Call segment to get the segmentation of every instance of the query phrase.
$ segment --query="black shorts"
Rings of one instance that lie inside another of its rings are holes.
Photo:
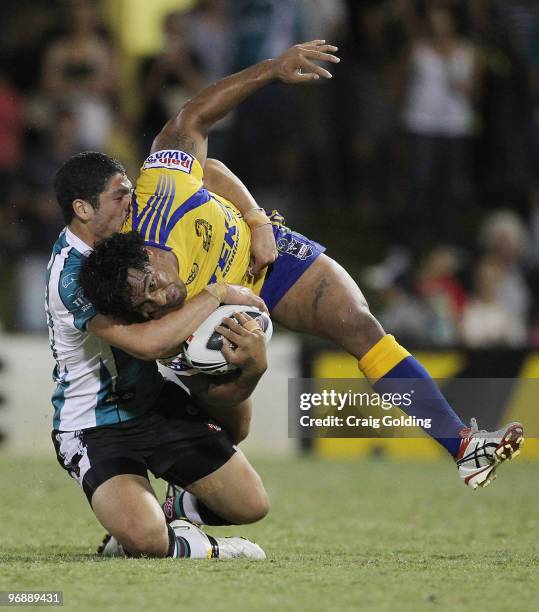
[[[124,422],[71,432],[53,430],[52,437],[59,463],[82,487],[90,503],[93,494],[99,485],[116,475],[133,474],[148,478],[148,469],[157,477],[181,486],[186,486],[213,472],[225,464],[236,451],[228,435],[201,410],[194,405],[186,392],[174,383],[167,381],[153,407],[142,415]]]

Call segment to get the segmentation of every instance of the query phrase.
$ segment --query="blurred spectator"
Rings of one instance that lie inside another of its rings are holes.
[[[420,264],[416,278],[416,290],[425,305],[428,305],[431,315],[429,330],[429,336],[432,343],[436,345],[450,345],[455,343],[458,337],[458,324],[466,302],[466,296],[464,288],[457,275],[459,264],[458,254],[453,247],[441,246],[432,251]]]
[[[341,38],[346,22],[346,8],[344,0],[299,0],[301,15],[302,29],[303,39],[308,40],[323,39],[333,42]]]
[[[397,335],[400,340],[413,346],[424,343],[429,344],[429,314],[420,301],[414,294],[409,282],[411,262],[410,253],[402,248],[393,248],[388,254],[383,261],[366,269],[363,274],[364,286],[376,291],[381,299],[382,303],[378,313],[378,318],[383,327],[390,329]]]
[[[64,224],[59,208],[55,200],[52,183],[56,170],[69,157],[81,149],[75,139],[77,135],[76,118],[68,108],[57,108],[54,112],[49,129],[39,137],[33,145],[28,147],[22,171],[24,178],[24,186],[19,189],[14,207],[15,215],[12,224],[18,239],[10,241],[10,248],[19,255],[16,265],[16,280],[14,292],[18,306],[15,315],[14,324],[19,331],[43,331],[45,323],[42,300],[42,295],[45,288],[45,277],[44,273],[50,253],[50,246],[56,239]]]
[[[284,51],[293,44],[301,41],[302,28],[300,8],[295,0],[235,0],[230,4],[231,16],[231,22],[235,45],[235,61],[234,70],[240,70],[269,57],[275,57]]]
[[[45,192],[52,196],[52,182],[57,169],[70,157],[82,149],[82,143],[78,142],[77,117],[70,107],[57,106],[53,111],[50,123],[47,128],[37,136],[32,144],[28,146],[28,150],[24,167],[24,173],[27,184],[33,189]],[[58,209],[58,219],[62,215]]]
[[[489,50],[488,58],[490,74],[486,83],[489,96],[487,113],[483,113],[487,138],[483,144],[484,155],[483,166],[485,172],[484,179],[493,185],[487,198],[498,197],[498,204],[505,205],[505,201],[510,201],[523,213],[528,199],[527,191],[530,185],[529,160],[529,151],[534,139],[535,123],[532,118],[533,112],[533,84],[530,78],[530,68],[537,44],[539,8],[538,0],[496,0],[491,3],[491,41],[495,43]]]
[[[514,0],[508,1],[498,0],[503,25],[506,30],[512,46],[525,62],[528,61],[531,44],[533,39],[536,20],[539,16],[539,2],[536,0]]]
[[[294,88],[277,82],[257,92],[236,109],[230,137],[231,164],[249,186],[253,185],[255,193],[262,205],[270,209],[279,207],[285,213],[287,204],[297,183],[304,131],[306,127],[302,119],[301,104],[301,88]],[[230,21],[232,29],[232,43],[234,50],[232,69],[239,70],[269,57],[275,57],[302,39],[301,10],[296,0],[235,0],[230,5]]]
[[[18,233],[18,242],[17,246],[19,251],[16,266],[16,279],[13,296],[17,307],[14,313],[14,323],[16,331],[39,332],[46,330],[46,323],[43,305],[43,297],[45,290],[45,272],[50,255],[50,245],[53,244],[63,226],[63,221],[53,194],[49,191],[27,189],[20,197],[17,209],[17,222],[15,226]]]
[[[479,233],[480,244],[499,266],[496,289],[498,302],[516,319],[524,326],[529,314],[532,296],[524,275],[524,263],[528,252],[529,240],[528,232],[524,224],[517,214],[508,210],[502,210],[491,214],[485,221]]]
[[[114,40],[100,21],[99,0],[20,0],[7,9],[0,25],[0,69],[0,268],[1,279],[0,316],[19,329],[42,329],[42,272],[50,245],[62,225],[50,186],[56,168],[74,152],[88,147],[108,150],[125,161],[141,159],[134,142],[143,138],[143,156],[168,117],[199,88],[233,71],[279,53],[298,41],[320,38],[339,44],[342,63],[331,67],[336,78],[318,86],[293,88],[276,83],[247,101],[211,134],[210,155],[222,158],[247,182],[262,206],[287,211],[288,221],[323,243],[358,277],[367,261],[376,261],[383,250],[391,254],[380,264],[371,268],[365,283],[373,309],[382,303],[381,321],[407,343],[446,346],[460,338],[463,313],[474,322],[486,311],[489,330],[481,332],[481,343],[513,345],[522,342],[524,328],[532,345],[539,346],[539,115],[539,0],[198,0],[189,12],[174,12],[163,21],[163,50],[142,62],[138,104],[129,99],[128,108],[144,110],[133,122],[124,117],[118,90]],[[459,254],[476,249],[478,232],[482,259],[477,269],[474,301],[470,305],[459,278],[472,275]],[[512,338],[496,335],[509,311],[513,317]],[[131,65],[126,53],[119,68],[125,81]],[[462,252],[439,244],[458,244]],[[411,262],[427,251],[417,266]],[[512,209],[491,214],[500,207]]]
[[[189,51],[193,54],[205,85],[216,81],[228,74],[231,70],[232,56],[231,37],[230,26],[224,0],[200,0],[195,9],[185,16],[186,25],[184,35],[188,38]]]
[[[142,145],[144,157],[149,153],[152,141],[169,118],[197,91],[203,87],[205,80],[201,71],[196,64],[194,52],[187,44],[188,38],[184,15],[176,12],[166,15],[163,24],[163,43],[162,50],[156,56],[145,59],[142,64],[141,87],[144,103],[144,107],[141,120]]]
[[[45,51],[42,79],[43,88],[53,102],[69,105],[77,117],[77,140],[82,148],[102,150],[107,148],[114,119],[113,100],[117,85],[114,54],[106,32],[100,25],[95,0],[67,0],[66,27],[64,32],[53,39]]]
[[[412,231],[437,225],[443,237],[450,238],[458,235],[456,224],[459,209],[469,197],[471,189],[469,140],[474,116],[473,105],[479,94],[479,64],[477,51],[470,39],[459,34],[456,15],[451,6],[440,2],[432,2],[427,5],[424,21],[423,33],[416,36],[411,47],[409,62],[409,80],[402,118],[409,141],[409,158],[412,183],[409,201]]]
[[[0,215],[2,214],[1,209],[6,206],[9,201],[17,174],[23,161],[24,153],[24,98],[13,84],[7,73],[5,67],[0,64],[0,180],[2,187],[0,198]]]
[[[432,314],[427,305],[423,303],[410,291],[406,287],[404,283],[399,280],[384,288],[382,294],[384,305],[382,309],[378,314],[378,319],[384,328],[391,331],[400,341],[412,347],[423,346],[429,346],[434,343],[431,333]]]
[[[398,97],[401,65],[400,57],[405,41],[405,33],[401,24],[395,21],[386,3],[379,0],[371,0],[361,3],[349,3],[350,20],[347,35],[342,46],[343,63],[335,68],[336,80],[332,85],[335,89],[335,100],[334,127],[336,139],[342,152],[338,171],[343,185],[344,196],[358,211],[362,217],[379,215],[379,206],[387,202],[392,175],[392,147],[398,123]]]
[[[462,338],[464,343],[471,348],[487,348],[500,346],[517,347],[524,345],[526,337],[526,329],[522,318],[518,313],[512,312],[500,298],[500,289],[504,282],[505,272],[500,262],[495,258],[487,255],[478,264],[474,273],[474,292],[470,302],[464,311],[462,326]]]

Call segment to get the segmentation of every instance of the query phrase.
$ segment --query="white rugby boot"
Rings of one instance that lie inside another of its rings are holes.
[[[514,459],[519,453],[524,441],[523,428],[522,424],[517,422],[510,423],[498,431],[490,432],[478,429],[477,421],[473,417],[470,428],[461,432],[462,439],[459,451],[455,459],[457,464],[459,475],[466,485],[470,486],[474,489],[488,486],[496,477],[496,470],[504,461]]]
[[[104,557],[126,557],[126,554],[122,546],[115,537],[107,533],[104,537],[102,542],[98,548],[97,554]]]
[[[243,537],[231,536],[229,537],[220,537],[214,538],[218,547],[218,558],[223,559],[246,558],[252,560],[266,560],[266,555],[262,548],[257,544]]]
[[[260,546],[244,538],[235,536],[229,537],[214,537],[204,532],[195,524],[190,521],[183,519],[171,521],[170,526],[174,531],[177,537],[188,539],[192,554],[194,551],[194,545],[196,542],[197,550],[195,554],[191,556],[194,558],[222,559],[220,560],[242,558],[253,560],[266,560],[266,555]]]

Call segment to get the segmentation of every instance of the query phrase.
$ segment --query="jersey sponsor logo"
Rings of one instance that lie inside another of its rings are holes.
[[[212,233],[213,229],[211,224],[207,221],[203,219],[195,219],[195,229],[197,236],[203,238],[203,249],[207,252],[209,252],[212,237]]]
[[[170,496],[164,503],[162,507],[166,518],[170,521],[173,520],[174,516],[174,498]]]
[[[170,168],[180,170],[186,173],[191,173],[194,158],[188,154],[181,151],[173,150],[162,150],[164,151],[159,151],[149,156],[144,163],[143,169],[160,168]]]
[[[313,247],[309,244],[300,241],[294,238],[289,239],[281,238],[277,242],[277,247],[279,252],[291,255],[301,260],[305,260],[313,254]]]
[[[82,288],[78,288],[76,292],[68,296],[73,299],[72,302],[74,308],[79,308],[83,313],[86,312],[94,306],[86,297]]]
[[[192,267],[189,275],[185,283],[187,285],[191,284],[195,279],[197,276],[199,272],[199,265],[195,262]]]
[[[239,240],[238,229],[237,225],[229,223],[229,221],[225,219],[225,234],[221,252],[218,263],[210,279],[208,284],[210,284],[217,281],[217,272],[220,271],[222,278],[225,278],[229,271],[234,261],[238,248]]]
[[[131,389],[127,390],[121,391],[116,391],[109,394],[103,401],[103,405],[111,405],[122,404],[130,402],[134,400],[136,396],[135,390]]]
[[[71,273],[64,276],[63,277],[61,283],[63,288],[67,288],[71,285],[78,280],[78,273]]]

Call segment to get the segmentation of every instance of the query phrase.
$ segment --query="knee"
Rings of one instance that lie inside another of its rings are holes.
[[[251,500],[244,510],[243,523],[244,524],[254,523],[263,519],[269,512],[270,506],[269,497],[264,489]]]
[[[384,336],[384,331],[381,325],[370,311],[366,301],[363,300],[352,303],[339,305],[333,315],[333,323],[330,327],[330,332],[327,334],[330,339],[336,342],[349,353],[360,359]]]
[[[249,524],[257,522],[261,520],[269,513],[270,507],[269,497],[263,487],[255,493],[251,494],[237,510],[233,514],[230,521],[235,524]]]
[[[352,304],[343,304],[338,307],[334,315],[339,323],[340,331],[344,338],[355,339],[363,343],[365,340],[368,344],[373,337],[379,338],[383,334],[383,330],[380,324],[370,310],[366,301],[363,299]]]
[[[149,525],[141,523],[137,524],[130,524],[129,530],[122,534],[115,536],[125,549],[135,556],[164,557],[167,555],[169,542],[168,531],[164,520],[162,524]]]

